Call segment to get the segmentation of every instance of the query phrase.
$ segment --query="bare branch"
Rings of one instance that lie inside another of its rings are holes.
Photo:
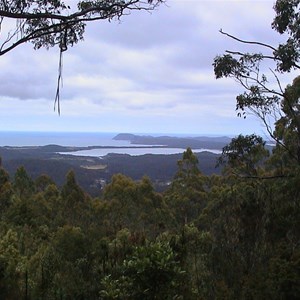
[[[257,45],[265,47],[270,49],[274,51],[276,51],[276,48],[275,48],[270,45],[264,43],[253,41],[248,41],[240,39],[230,34],[225,32],[221,29],[219,31],[220,33],[229,37],[239,42],[247,44]]]
[[[271,71],[275,78],[280,89],[282,96],[284,95],[284,92],[279,79],[276,73],[270,68],[268,69]]]

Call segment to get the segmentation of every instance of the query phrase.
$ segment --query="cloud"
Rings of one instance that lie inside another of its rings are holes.
[[[0,79],[0,96],[17,98],[25,100],[46,98],[47,99],[53,98],[55,93],[55,84],[57,73],[58,60],[57,55],[54,51],[47,51],[43,49],[39,51],[34,51],[30,44],[28,44],[0,57],[1,64]]]
[[[218,32],[220,28],[238,37],[248,40],[264,41],[276,45],[283,38],[272,31],[270,24],[273,18],[272,1],[239,0],[231,1],[169,0],[166,5],[162,5],[155,11],[151,13],[136,11],[122,18],[120,22],[96,22],[88,24],[84,41],[69,49],[63,56],[63,88],[61,94],[62,115],[59,119],[53,111],[53,102],[57,83],[58,53],[57,49],[34,51],[29,43],[0,58],[0,105],[1,115],[9,114],[16,117],[14,128],[31,129],[37,126],[46,130],[88,130],[147,132],[213,132],[218,133],[259,128],[260,124],[252,119],[243,122],[235,117],[235,96],[243,90],[232,80],[216,80],[213,71],[212,63],[215,56],[224,53],[225,49],[247,51],[252,48],[225,37]],[[4,131],[9,126],[2,122],[1,127]],[[43,126],[40,122],[43,115]]]

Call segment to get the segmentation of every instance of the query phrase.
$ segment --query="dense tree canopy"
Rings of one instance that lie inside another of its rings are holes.
[[[114,175],[111,182],[105,187],[102,196],[91,198],[77,184],[74,172],[68,172],[64,186],[59,188],[48,178],[44,176],[33,182],[23,168],[18,169],[13,183],[5,171],[1,168],[0,197],[0,299],[192,299],[299,299],[300,266],[299,261],[300,205],[299,176],[262,180],[257,177],[242,177],[238,175],[256,171],[261,175],[267,172],[262,141],[255,136],[238,136],[223,152],[227,171],[223,176],[204,177],[197,166],[198,162],[190,148],[178,162],[178,169],[168,190],[161,194],[154,191],[150,180],[146,177],[136,182],[121,174]]]

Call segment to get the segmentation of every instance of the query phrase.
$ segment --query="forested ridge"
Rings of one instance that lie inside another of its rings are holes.
[[[110,154],[100,158],[94,157],[59,154],[56,151],[70,151],[69,147],[54,146],[28,147],[0,147],[0,157],[2,157],[2,165],[12,178],[19,166],[24,166],[29,176],[34,180],[42,174],[46,174],[51,177],[57,186],[61,187],[64,182],[66,173],[72,169],[76,176],[77,181],[82,188],[92,196],[98,196],[101,192],[102,186],[108,182],[115,173],[121,173],[135,180],[139,180],[145,175],[150,178],[154,186],[155,190],[160,191],[166,189],[176,171],[176,163],[180,158],[181,154],[164,155],[152,154],[148,154],[137,156],[133,156],[126,154]],[[201,171],[206,175],[210,175],[215,173],[220,174],[220,168],[216,168],[216,160],[220,155],[204,151],[195,154],[201,162]]]
[[[156,193],[149,178],[144,177],[137,182],[122,174],[114,175],[100,198],[92,198],[77,184],[74,172],[69,172],[62,187],[58,188],[48,175],[42,175],[34,181],[28,176],[24,167],[20,167],[11,180],[4,168],[0,168],[0,198],[1,212],[0,247],[0,299],[300,299],[300,251],[299,247],[300,221],[299,192],[300,173],[297,167],[291,176],[269,178],[270,164],[274,159],[274,154],[268,159],[261,158],[263,162],[256,160],[257,154],[267,151],[256,144],[251,150],[253,166],[260,178],[234,175],[243,167],[242,162],[234,165],[227,161],[223,176],[204,176],[198,168],[198,160],[189,147],[184,153],[182,159],[178,161],[177,170],[169,189],[163,193]],[[223,160],[227,156],[223,150]]]

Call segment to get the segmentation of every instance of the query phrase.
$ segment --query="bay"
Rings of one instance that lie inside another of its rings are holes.
[[[126,154],[134,156],[148,154],[166,154],[164,155],[183,153],[186,149],[181,148],[151,147],[147,147],[150,145],[131,145],[129,141],[119,140],[112,140],[119,133],[87,132],[30,132],[0,131],[0,146],[24,147],[29,146],[42,146],[54,144],[57,145],[71,147],[78,147],[99,146],[105,148],[101,148],[70,152],[64,152],[60,154],[66,154],[80,156],[102,157],[111,153],[120,154]],[[203,149],[193,149],[194,152],[200,152],[207,151],[219,154],[221,150]],[[113,148],[115,147],[123,147],[121,148]]]
[[[134,147],[132,148],[105,148],[97,149],[85,150],[70,152],[61,152],[60,154],[80,156],[102,157],[112,153],[115,154],[127,154],[132,156],[136,156],[148,154],[161,154],[166,155],[175,154],[179,154],[183,153],[186,149],[180,148],[142,148]],[[202,152],[206,151],[218,154],[222,153],[221,152],[220,150],[210,149],[193,149],[193,152],[197,153],[198,152]]]

